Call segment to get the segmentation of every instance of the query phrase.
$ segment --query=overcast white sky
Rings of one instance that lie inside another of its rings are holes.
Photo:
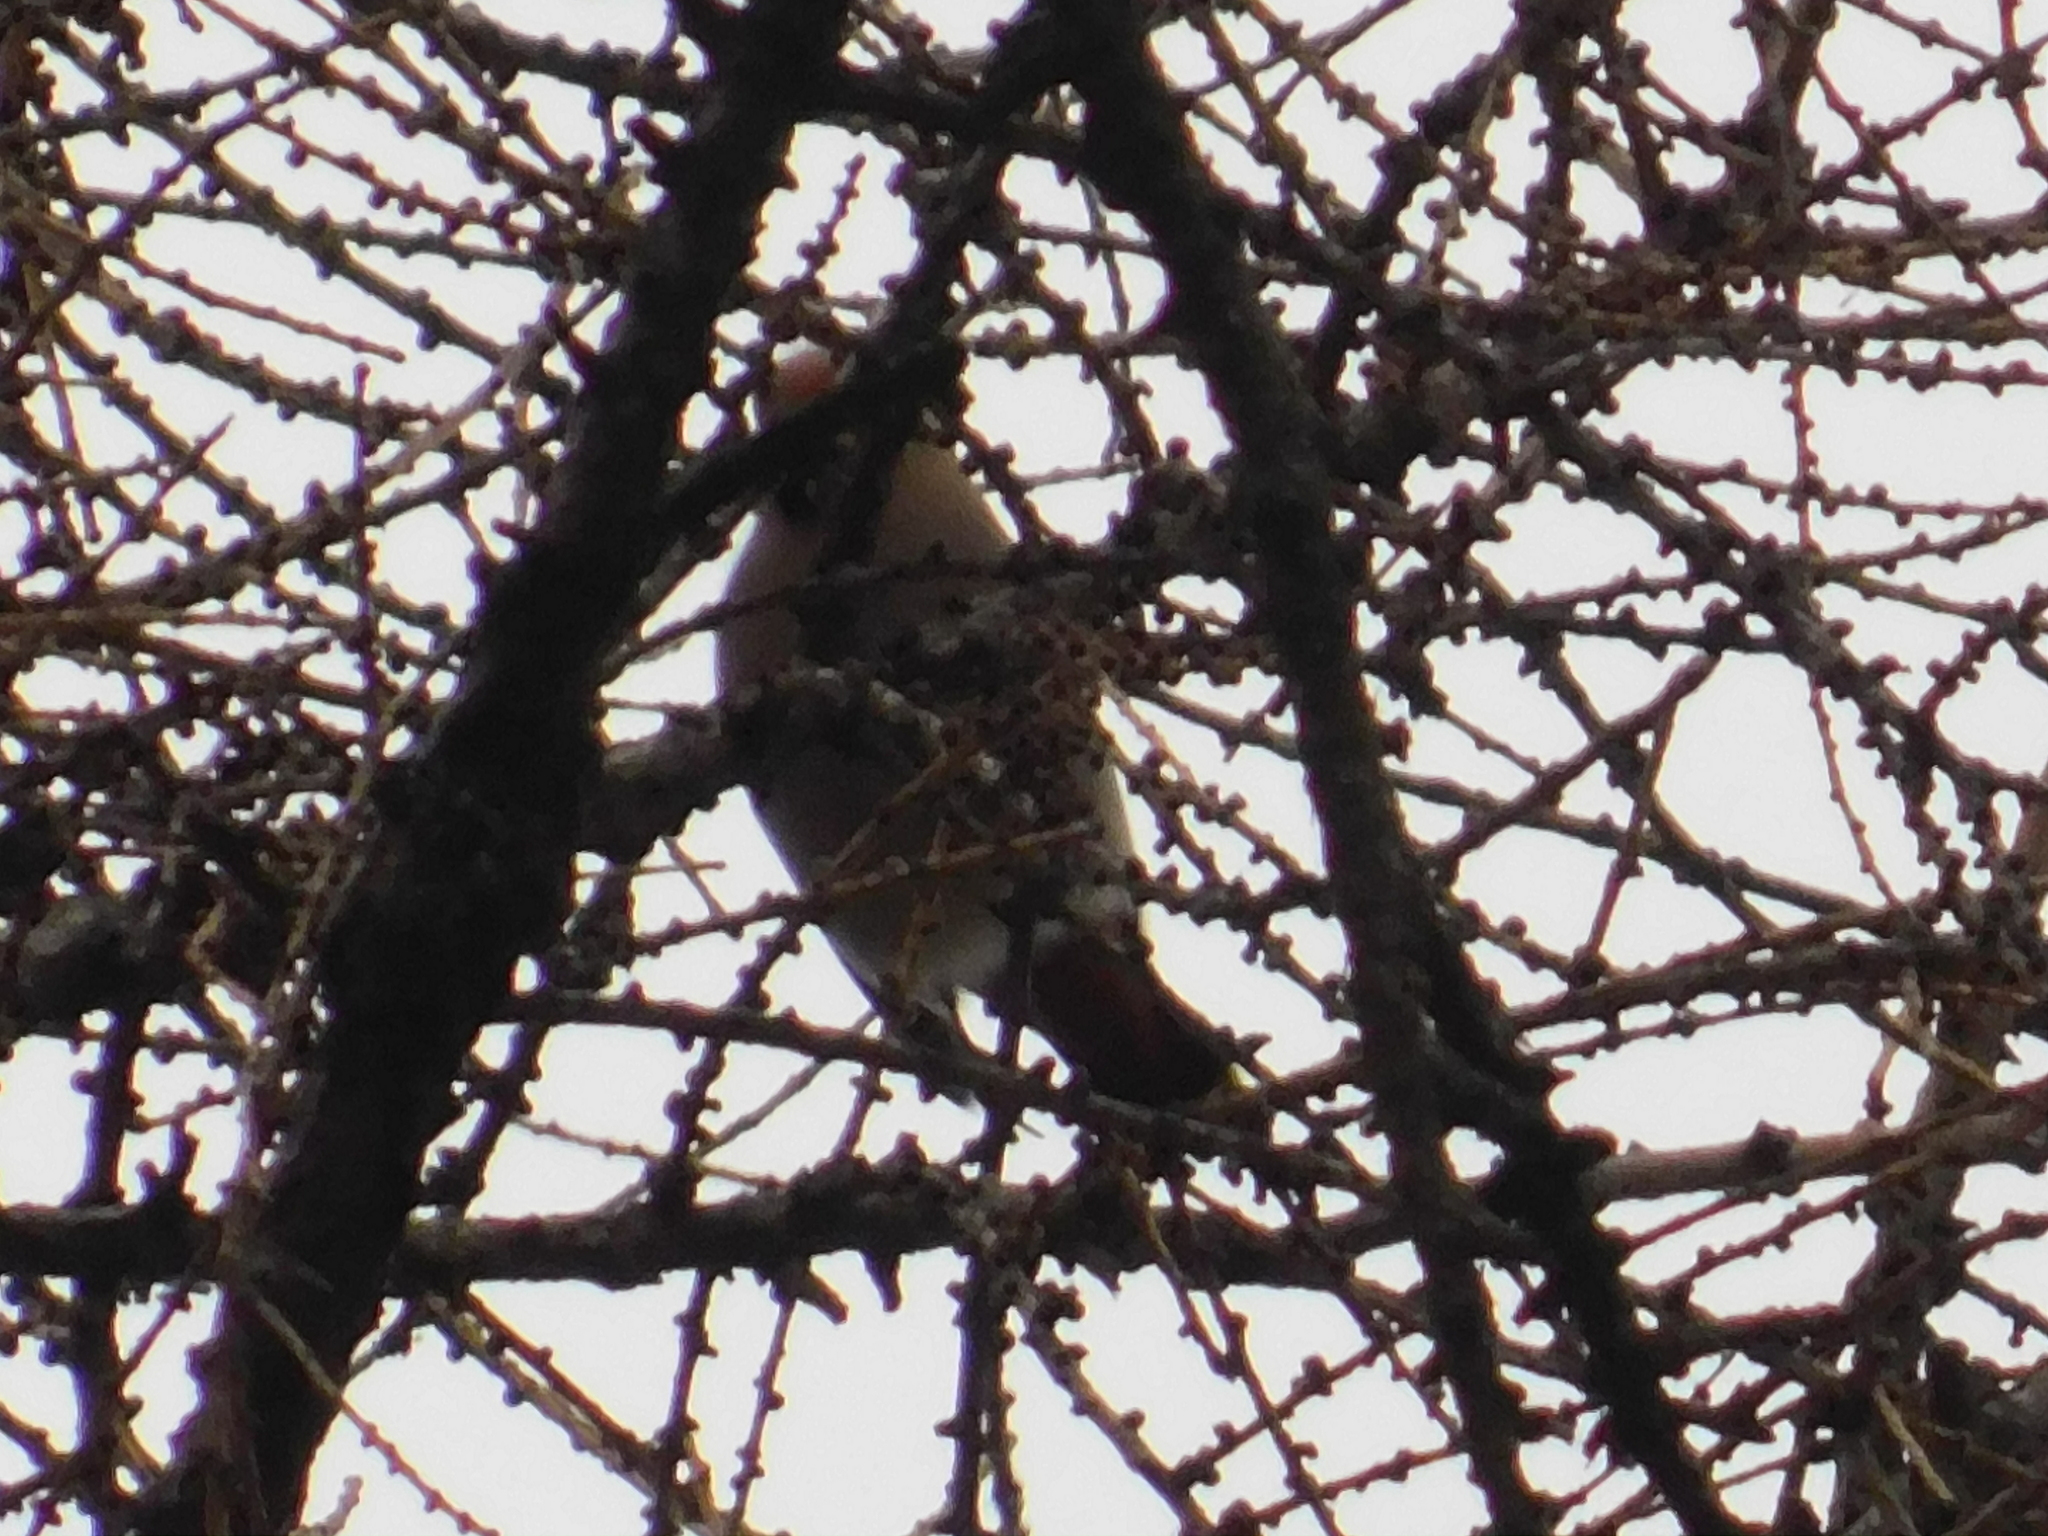
[[[857,1263],[827,1260],[818,1271],[855,1310],[848,1327],[797,1311],[750,1523],[803,1531],[905,1530],[939,1505],[950,1447],[932,1432],[953,1406],[952,1258],[907,1264],[903,1309],[887,1313]],[[1739,1140],[1761,1121],[1829,1132],[1858,1123],[1877,1038],[1844,1012],[1751,1022],[1595,1058],[1555,1098],[1561,1113],[1651,1147]],[[1778,664],[1730,662],[1679,713],[1661,784],[1665,802],[1702,842],[1794,878],[1875,898],[1829,792],[1804,679]],[[424,1349],[370,1370],[349,1400],[422,1476],[479,1520],[505,1532],[640,1529],[641,1499],[473,1365]],[[529,1128],[507,1139],[477,1214],[581,1211],[631,1186],[641,1164],[591,1144],[660,1151],[686,1059],[668,1040],[573,1027],[552,1037]],[[2033,392],[1934,391],[1814,379],[1807,398],[1825,473],[1910,499],[1997,502],[2048,484],[2048,441]],[[666,1414],[689,1275],[623,1294],[569,1286],[486,1286],[484,1295],[618,1420],[650,1433]],[[1110,1402],[1144,1409],[1147,1434],[1171,1457],[1251,1413],[1183,1338],[1168,1288],[1148,1276],[1111,1291],[1081,1275],[1089,1369]],[[452,349],[424,352],[404,323],[249,235],[166,219],[148,233],[154,258],[378,339],[399,356],[367,358],[374,393],[445,404],[478,387],[482,365]],[[1794,450],[1782,374],[1692,362],[1633,378],[1616,423],[1685,458],[1791,476]],[[1167,1531],[1166,1512],[1028,1363],[1016,1370],[1020,1463],[1038,1532]],[[775,198],[758,273],[787,276],[857,151],[870,161],[829,287],[872,296],[909,255],[885,149],[812,128],[798,143],[796,188]],[[78,1178],[80,1056],[56,1041],[30,1040],[0,1070],[0,1185],[9,1201],[58,1201]],[[1160,919],[1152,929],[1166,973],[1228,1025],[1274,1036],[1270,1060],[1283,1070],[1323,1055],[1332,1036],[1299,988],[1244,963],[1231,938]],[[1032,475],[1097,463],[1107,419],[1070,367],[971,367],[972,425]],[[285,424],[187,376],[159,406],[193,432],[227,424],[219,456],[280,506],[354,472],[347,434],[304,418]],[[1493,0],[1416,0],[1343,57],[1348,77],[1396,117],[1502,35],[1510,8]],[[1517,536],[1485,557],[1511,590],[1562,591],[1664,558],[1638,527],[1608,510],[1541,495],[1507,514]],[[1583,936],[1606,866],[1560,838],[1506,836],[1465,866],[1461,893],[1566,950]],[[1713,116],[1738,113],[1754,81],[1753,55],[1723,6],[1656,0],[1623,11],[1667,86]],[[1986,216],[2032,205],[2041,183],[2017,170],[2002,109],[1957,108],[1897,157],[1925,186]],[[724,1486],[748,1422],[776,1306],[740,1280],[720,1288],[699,1392],[704,1454]],[[1433,655],[1440,683],[1466,716],[1538,759],[1575,749],[1577,733],[1504,648],[1477,645]],[[1823,56],[1834,85],[1879,121],[1941,94],[1954,61],[1850,8]],[[1414,1396],[1381,1369],[1361,1372],[1296,1423],[1334,1465],[1354,1466],[1430,1438]],[[1867,1246],[1863,1230],[1837,1221],[1701,1284],[1710,1307],[1831,1298]],[[2036,683],[1996,665],[1943,715],[1952,740],[2006,767],[2032,772],[2048,760],[2048,718]],[[1644,965],[1733,936],[1728,917],[1697,893],[1645,879],[1623,899],[1607,954]],[[682,847],[710,891],[733,909],[788,883],[737,795],[692,822]],[[379,537],[377,577],[406,598],[466,606],[469,542],[449,518],[420,512]],[[1172,737],[1194,769],[1248,797],[1252,822],[1311,863],[1315,836],[1293,771],[1257,752],[1230,760],[1184,729]],[[1266,1378],[1284,1387],[1306,1359],[1355,1348],[1356,1328],[1321,1297],[1239,1295]],[[344,1425],[322,1456],[309,1515],[323,1514],[348,1476],[366,1480],[355,1533],[452,1528]],[[786,1174],[825,1154],[843,1122],[844,1076],[720,1152],[726,1179]],[[1483,1513],[1454,1466],[1428,1466],[1344,1503],[1349,1529],[1459,1529]],[[541,282],[522,270],[420,266],[403,277],[508,345],[541,307]],[[645,46],[661,25],[654,0],[508,4],[488,8],[505,23],[583,43]],[[471,190],[460,159],[430,143],[361,141],[380,127],[348,99],[306,98],[293,109],[315,138],[417,163],[411,175],[457,199]],[[255,58],[208,8],[195,35],[165,5],[145,6],[150,71],[163,80],[227,75]],[[759,933],[692,937],[642,973],[650,993],[718,1003]],[[772,974],[772,998],[820,1021],[854,1022],[864,1001],[816,939]],[[166,1335],[138,1376],[142,1438],[159,1451],[187,1404],[174,1384],[207,1308]],[[1223,446],[1198,380],[1163,362],[1141,365],[1161,434],[1188,437],[1199,459]],[[1673,670],[1623,646],[1586,646],[1573,661],[1610,717],[1641,704]],[[1957,627],[1887,603],[1857,615],[1859,651],[1893,651],[1913,669],[1951,650]],[[236,162],[300,208],[323,198],[356,212],[354,184],[252,137]],[[299,374],[347,379],[357,357],[221,312],[206,328]],[[1294,99],[1320,168],[1359,202],[1370,187],[1369,143],[1302,92]],[[1925,881],[1883,787],[1852,749],[1850,784],[1888,878],[1907,892]],[[697,636],[623,680],[619,696],[658,705],[709,696],[708,636]],[[1923,575],[1956,595],[2017,594],[2036,576],[2037,537]],[[948,1150],[977,1125],[964,1111],[903,1096],[873,1118],[863,1145],[879,1156],[907,1129]],[[0,1358],[0,1403],[62,1431],[70,1413],[56,1374],[30,1351]],[[1122,504],[1121,487],[1086,480],[1042,490],[1038,503],[1063,533],[1093,538]],[[1513,778],[1446,728],[1421,724],[1409,768],[1507,784]],[[1637,1268],[1652,1276],[1785,1213],[1773,1202],[1678,1236]],[[705,917],[703,891],[681,871],[644,880],[634,915],[645,927]],[[720,1096],[734,1120],[784,1083],[786,1058],[738,1050]],[[84,140],[73,163],[84,180],[135,188],[153,169],[148,150]],[[1278,1458],[1260,1444],[1231,1459],[1211,1507],[1284,1489]],[[1535,168],[1533,92],[1489,140],[1509,191]],[[1457,249],[1461,269],[1485,285],[1510,283],[1506,232],[1478,221]],[[581,97],[530,88],[558,150],[595,151]],[[29,701],[121,697],[79,669],[50,664],[20,683]],[[1045,220],[1078,218],[1079,192],[1023,166],[1008,185]],[[1972,1179],[1973,1209],[2048,1208],[2032,1181],[2001,1173]],[[1922,2],[1954,32],[1996,47],[1994,0]],[[327,25],[296,0],[248,0],[240,15],[314,39]],[[980,46],[990,10],[946,0],[929,17],[952,46]],[[232,1110],[208,1112],[203,1175],[225,1178],[237,1153]],[[1011,1174],[1065,1167],[1068,1139],[1049,1133],[1027,1143]],[[148,1079],[153,1107],[167,1109],[196,1088],[193,1069],[161,1066]],[[1507,955],[1485,949],[1480,962],[1517,1003],[1540,993]],[[1843,517],[1827,534],[1840,547],[1896,536],[1887,519]],[[1475,468],[1418,469],[1409,486],[1418,501],[1444,498]],[[1996,1320],[1960,1305],[1952,1322],[1986,1354],[2004,1350]],[[690,614],[722,586],[716,567],[686,582],[662,618]],[[1310,966],[1339,967],[1335,937],[1302,924],[1296,936]],[[1101,275],[1055,255],[1055,286],[1101,295]],[[1620,795],[1589,780],[1567,808],[1627,814]],[[1183,79],[1208,73],[1190,34],[1161,51]],[[1577,1460],[1551,1446],[1532,1453],[1540,1474],[1576,1482]],[[1794,528],[1786,508],[1730,497],[1760,527]],[[1809,111],[1823,160],[1847,146],[1840,125]],[[1908,1063],[1888,1083],[1893,1104],[1908,1105],[1917,1079]],[[1315,30],[1351,5],[1289,6]],[[0,568],[12,575],[19,544],[0,511]],[[1243,846],[1217,835],[1225,870],[1247,870]],[[1407,1260],[1387,1254],[1368,1269],[1400,1284]],[[1452,822],[1416,807],[1413,825],[1428,837]],[[615,732],[647,730],[650,717],[621,710]],[[1206,136],[1227,171],[1235,149]],[[1767,1489],[1739,1511],[1767,1514]]]

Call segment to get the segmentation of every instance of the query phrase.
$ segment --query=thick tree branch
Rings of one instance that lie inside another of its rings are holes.
[[[498,573],[479,617],[462,686],[420,755],[383,782],[373,831],[329,934],[320,974],[330,1013],[290,1137],[263,1188],[236,1195],[223,1256],[228,1297],[220,1332],[202,1365],[203,1405],[176,1436],[177,1461],[137,1508],[139,1530],[284,1529],[296,1518],[310,1461],[337,1406],[300,1361],[308,1355],[331,1380],[346,1379],[348,1358],[377,1317],[384,1276],[413,1201],[422,1150],[453,1113],[448,1088],[476,1030],[504,999],[514,959],[546,943],[563,913],[581,798],[597,764],[591,722],[600,663],[633,614],[633,594],[677,533],[659,517],[661,484],[682,403],[706,384],[711,328],[751,253],[760,204],[777,183],[804,89],[837,51],[845,8],[837,0],[785,0],[752,8],[724,40],[699,117],[660,167],[668,198],[648,225],[611,342],[594,362],[539,524],[518,557]]]
[[[1512,1096],[1531,1094],[1541,1079],[1510,1055],[1493,1009],[1463,960],[1402,830],[1383,766],[1385,744],[1360,689],[1347,585],[1329,522],[1337,491],[1326,465],[1325,426],[1298,359],[1281,335],[1245,260],[1230,201],[1201,167],[1170,94],[1148,58],[1135,7],[1058,6],[1075,35],[1074,80],[1088,104],[1086,168],[1107,194],[1145,224],[1174,285],[1165,321],[1203,371],[1239,450],[1234,513],[1250,527],[1265,571],[1268,625],[1281,656],[1300,724],[1301,755],[1323,833],[1336,909],[1350,948],[1352,996],[1368,1038],[1361,1066],[1393,1144],[1393,1190],[1414,1223],[1437,1340],[1466,1422],[1471,1457],[1497,1523],[1513,1530],[1546,1528],[1550,1520],[1520,1470],[1521,1409],[1498,1369],[1490,1305],[1456,1220],[1443,1138],[1452,1123],[1443,1051],[1496,1081],[1505,1094],[1478,1122],[1501,1141],[1508,1160],[1500,1204],[1543,1234],[1560,1292],[1587,1341],[1593,1386],[1609,1405],[1615,1437],[1647,1470],[1684,1525],[1698,1531],[1735,1529],[1683,1444],[1654,1359],[1620,1292],[1614,1243],[1600,1229],[1578,1178],[1589,1159],[1533,1105],[1515,1111]]]

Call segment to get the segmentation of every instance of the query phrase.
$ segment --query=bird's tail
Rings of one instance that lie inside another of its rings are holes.
[[[1028,966],[1028,1017],[1069,1063],[1084,1072],[1095,1090],[1140,1105],[1159,1107],[1190,1105],[1232,1081],[1234,1057],[1221,1034],[1167,988],[1143,957],[1126,951],[1101,934],[1064,924],[1058,932],[1036,936]]]

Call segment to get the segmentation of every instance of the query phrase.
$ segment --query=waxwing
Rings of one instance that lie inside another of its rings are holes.
[[[995,571],[1013,541],[948,447],[913,439],[893,468],[865,556],[850,569],[824,573],[839,509],[819,486],[790,484],[758,509],[726,592],[729,613],[717,636],[719,697],[733,702],[803,660],[856,666],[944,723],[939,745],[920,749],[905,731],[826,728],[809,740],[783,744],[750,789],[759,818],[786,863],[826,904],[822,925],[838,954],[888,1013],[922,1009],[945,1018],[957,989],[980,994],[1008,1018],[1036,1027],[1097,1090],[1141,1105],[1184,1105],[1205,1097],[1232,1078],[1232,1051],[1153,972],[1122,875],[1133,849],[1097,706],[1106,680],[1070,632],[1045,641],[1049,626],[1000,616],[1009,660],[976,672],[973,650],[954,647],[950,677],[930,663],[950,624],[965,625],[1004,588]],[[787,413],[834,386],[839,369],[823,351],[807,348],[780,363],[770,384],[768,416]]]

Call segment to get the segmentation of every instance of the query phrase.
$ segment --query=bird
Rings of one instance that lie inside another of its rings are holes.
[[[748,787],[759,820],[793,875],[830,897],[820,923],[835,952],[878,1001],[947,1017],[960,990],[980,995],[1004,1017],[1032,1026],[1095,1091],[1147,1108],[1192,1108],[1239,1080],[1228,1038],[1171,990],[1153,968],[1123,872],[1135,850],[1097,705],[1108,681],[1071,633],[1032,648],[1033,625],[1003,614],[992,627],[1023,649],[984,668],[973,646],[955,647],[955,676],[934,682],[904,658],[949,624],[963,627],[1003,584],[996,570],[1014,541],[949,446],[913,436],[889,470],[858,570],[827,569],[849,543],[843,525],[853,499],[793,478],[751,510],[752,528],[731,569],[715,646],[720,702],[742,701],[802,660],[865,663],[939,717],[951,747],[921,754],[888,730],[828,729],[777,744]],[[772,366],[763,417],[772,423],[837,386],[842,372],[830,352],[809,345]]]

